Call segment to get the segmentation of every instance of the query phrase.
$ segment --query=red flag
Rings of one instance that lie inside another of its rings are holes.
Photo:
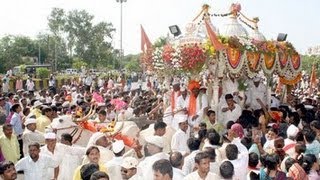
[[[217,36],[213,30],[212,29],[207,20],[205,20],[206,29],[211,42],[215,49],[219,51],[220,50],[226,49],[226,47],[220,42],[219,41]]]
[[[316,73],[316,69],[315,64],[313,64],[311,73],[310,78],[310,88],[312,89],[317,87],[317,84],[316,79],[317,81]]]
[[[141,51],[145,53],[148,49],[152,47],[152,45],[146,33],[145,32],[143,27],[142,26],[141,24]]]

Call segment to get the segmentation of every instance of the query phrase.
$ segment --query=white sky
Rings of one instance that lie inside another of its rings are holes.
[[[140,24],[142,24],[151,41],[155,41],[159,36],[166,36],[169,31],[167,26],[177,24],[183,32],[186,24],[192,21],[192,20],[201,9],[202,4],[207,3],[212,7],[210,13],[226,13],[231,3],[238,2],[242,4],[242,12],[249,17],[253,17],[257,16],[260,18],[259,27],[260,31],[269,39],[276,39],[278,32],[284,32],[288,34],[287,40],[292,42],[300,53],[305,53],[308,47],[320,44],[320,24],[319,15],[316,10],[320,5],[320,0],[309,0],[305,1],[299,0],[240,0],[236,1],[228,0],[128,0],[123,5],[123,46],[125,54],[140,52]],[[120,23],[120,4],[113,0],[0,0],[1,4],[0,9],[0,37],[9,34],[18,35],[24,35],[34,37],[40,32],[48,32],[47,19],[53,7],[58,7],[66,10],[79,9],[84,9],[95,16],[94,22],[104,21],[111,22],[117,30],[114,36],[114,44],[115,48],[119,48],[119,41],[120,37],[119,33]],[[221,28],[226,21],[226,18],[214,18],[213,21],[214,26]],[[249,31],[251,29],[245,28]]]

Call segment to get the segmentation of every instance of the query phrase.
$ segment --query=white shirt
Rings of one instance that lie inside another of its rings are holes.
[[[178,97],[177,100],[177,106],[175,107],[175,111],[180,110],[185,108],[188,109],[189,105],[189,97],[191,96],[187,95],[186,95],[185,99],[182,95]],[[176,114],[182,114],[180,113],[184,114],[184,112],[180,112]]]
[[[112,157],[114,158],[106,163],[105,164],[106,167],[108,171],[109,178],[112,180],[114,179],[115,180],[120,179],[122,178],[121,171],[121,165],[123,161],[123,157],[122,156],[120,157]]]
[[[24,171],[24,179],[27,180],[49,180],[53,178],[47,173],[47,169],[49,168],[51,169],[57,167],[58,165],[57,161],[55,161],[52,157],[45,155],[41,154],[40,153],[39,158],[35,163],[30,157],[30,156],[25,157],[18,161],[15,167],[17,171]]]
[[[239,92],[238,88],[239,86],[239,84],[237,80],[235,78],[233,82],[230,78],[226,78],[228,79],[223,80],[222,89],[223,92],[220,98],[220,102],[225,103],[226,103],[225,96],[226,94],[230,94],[234,96],[234,101],[239,104],[240,102],[239,96],[235,96],[234,94],[235,92]]]
[[[59,172],[58,179],[61,180],[70,180],[73,178],[74,172],[78,166],[80,166],[82,162],[82,158],[83,156],[81,155],[65,154],[64,159],[66,159],[67,160],[63,160],[59,166]],[[76,146],[74,145],[69,147],[74,147],[81,148],[83,147]]]
[[[189,149],[187,145],[187,140],[189,139],[189,135],[185,132],[180,129],[178,129],[172,137],[171,146],[172,151],[178,151],[182,153],[182,155],[184,155],[189,152]]]
[[[220,174],[220,168],[219,170],[220,164],[217,162],[210,162],[210,172],[211,172],[215,174]]]
[[[233,82],[232,80],[228,78],[229,79],[226,79],[224,80],[222,85],[223,87],[223,95],[230,94],[234,95],[233,94],[234,92],[238,92],[239,91],[238,89],[239,85],[237,80],[235,78]],[[224,96],[223,97],[224,99]]]
[[[98,87],[103,87],[104,83],[105,83],[104,79],[100,78],[99,77],[98,83]]]
[[[5,93],[9,92],[9,83],[2,83],[2,91]]]
[[[250,108],[254,110],[259,109],[261,109],[261,107],[259,103],[258,103],[256,99],[259,97],[264,104],[265,105],[267,105],[267,101],[266,96],[267,98],[266,86],[262,83],[260,82],[258,87],[255,86],[252,81],[248,83],[248,91],[245,92],[246,98],[247,96],[246,103],[246,104],[250,106]]]
[[[177,98],[177,106],[175,107],[175,111],[176,111],[186,108],[188,111],[189,103],[189,95],[187,95],[185,99],[184,99],[182,95]],[[172,119],[172,121],[171,126],[176,130],[178,130],[179,129],[178,120],[175,116]],[[174,115],[181,115],[185,114],[184,110],[179,112]]]
[[[203,179],[199,176],[198,171],[194,171],[196,172],[193,172],[185,177],[184,180],[217,180],[221,178],[217,175],[213,173],[209,172],[208,173],[205,179]]]
[[[45,144],[45,140],[44,136],[40,131],[36,130],[33,132],[26,128],[22,136],[23,144],[23,152],[26,157],[28,154],[29,147],[28,149],[29,144],[37,142],[38,143],[41,145],[43,145]]]
[[[240,106],[238,104],[234,103],[235,109],[226,111],[227,112],[222,112],[220,113],[224,116],[223,117],[221,121],[221,122],[225,127],[228,121],[232,121],[236,122],[241,115],[242,114],[242,110]],[[221,107],[221,112],[223,108],[227,107],[227,105]]]
[[[77,155],[81,156],[85,155],[85,148],[75,147],[65,145],[60,143],[56,143],[55,150],[54,148],[54,153],[48,150],[47,145],[44,146],[40,148],[41,150],[41,154],[44,154],[49,156],[56,160],[57,160],[58,164],[64,163],[66,163],[61,161],[66,161],[70,160],[65,157],[66,154]],[[52,178],[54,177],[54,169],[52,168],[48,168],[47,171],[48,176]],[[67,169],[70,171],[71,171],[71,169]],[[61,167],[58,168],[61,169]]]
[[[246,179],[247,173],[247,171],[243,169],[246,168],[247,168],[249,159],[248,152],[247,148],[242,144],[240,138],[235,138],[231,143],[236,145],[239,151],[238,158],[234,160],[230,160],[234,167],[234,174],[233,178],[238,179]]]
[[[90,86],[92,85],[92,81],[93,81],[91,76],[89,74],[85,79],[85,85]]]
[[[147,157],[142,161],[139,163],[138,168],[138,175],[140,175],[142,177],[141,180],[150,180],[151,177],[153,177],[153,173],[152,166],[156,161],[161,159],[165,159],[169,160],[169,155],[165,153],[161,152],[156,154],[155,154],[151,156]]]
[[[28,91],[33,91],[34,90],[34,86],[35,86],[33,81],[29,79],[27,79],[26,86]]]
[[[173,166],[173,179],[171,180],[182,180],[185,176],[182,170],[177,168],[174,168]]]
[[[198,152],[200,152],[200,150],[196,150],[194,151],[190,153],[192,154],[190,154],[184,158],[184,163],[182,169],[183,173],[186,174],[186,175],[191,173],[191,171],[192,173],[195,166],[195,157]]]

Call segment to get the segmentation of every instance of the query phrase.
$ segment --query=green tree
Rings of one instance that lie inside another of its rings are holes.
[[[128,55],[124,57],[124,60],[123,65],[126,71],[127,70],[129,72],[138,72],[142,70],[139,62],[139,55]]]
[[[22,64],[29,64],[33,62],[24,62],[22,58],[29,57],[28,59],[34,59],[38,58],[38,49],[37,42],[25,36],[15,36],[9,35],[0,39],[0,62],[1,66],[0,71],[3,72],[9,69],[19,65]],[[46,58],[46,54],[44,52],[41,56],[41,60],[42,62]]]
[[[314,64],[316,65],[317,73],[318,78],[320,74],[320,68],[319,70],[320,62],[320,56],[318,55],[310,55],[312,56],[306,55],[302,55],[302,70],[306,71],[306,73],[310,75],[311,73],[313,63]]]
[[[50,73],[50,71],[46,68],[37,68],[36,70],[36,74],[37,78],[43,79],[44,78],[48,78]]]
[[[117,64],[115,60],[116,55],[114,50],[111,44],[112,40],[112,34],[115,30],[111,23],[103,22],[99,22],[96,24],[93,23],[94,16],[90,14],[84,10],[75,10],[66,12],[62,9],[54,8],[51,13],[48,19],[49,21],[48,25],[51,33],[55,38],[59,37],[59,42],[63,43],[66,48],[70,58],[77,57],[81,59],[89,65],[89,66],[94,68],[98,66],[108,66],[112,65],[114,68]]]
[[[64,33],[64,29],[66,24],[66,15],[64,10],[60,8],[53,8],[49,17],[48,18],[48,24],[49,28],[53,35],[53,36],[57,37],[61,37]]]
[[[165,37],[161,37],[159,38],[154,42],[153,46],[154,48],[159,47],[163,47],[166,43],[167,45],[167,38]]]
[[[72,62],[72,68],[79,70],[84,66],[85,67],[87,67],[87,64],[83,59],[79,58],[74,58]]]

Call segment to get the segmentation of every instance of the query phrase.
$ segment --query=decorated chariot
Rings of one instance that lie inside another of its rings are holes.
[[[217,82],[223,78],[227,74],[231,74],[242,79],[251,79],[260,74],[264,75],[268,83],[272,79],[274,75],[277,75],[281,84],[286,85],[294,85],[300,80],[301,76],[300,70],[301,64],[301,57],[290,42],[284,41],[267,40],[258,28],[259,17],[250,19],[242,13],[240,4],[232,4],[229,11],[223,14],[209,13],[210,5],[204,4],[201,11],[191,22],[186,25],[185,35],[175,38],[168,39],[166,45],[149,48],[142,56],[141,60],[148,70],[162,77],[164,73],[166,76],[179,75],[185,75],[200,79],[199,74],[206,72],[213,82],[213,89],[217,89]],[[220,32],[211,21],[212,17],[217,17],[224,18],[228,21]],[[251,29],[249,32],[242,26],[245,25]],[[217,94],[214,101],[218,102]]]

